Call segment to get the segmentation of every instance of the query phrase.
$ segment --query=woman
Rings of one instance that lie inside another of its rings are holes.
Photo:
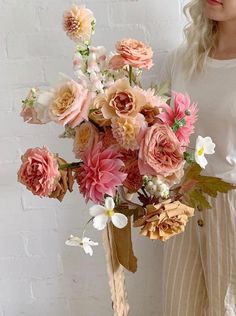
[[[206,170],[209,174],[220,177],[227,181],[236,183],[236,0],[193,0],[185,7],[185,11],[190,18],[190,24],[185,28],[186,43],[170,55],[163,73],[162,79],[171,81],[171,90],[186,92],[191,96],[192,101],[197,101],[199,108],[199,117],[195,135],[211,136],[216,145],[216,153],[209,158]],[[164,307],[163,316],[236,316],[236,190],[226,194],[220,194],[216,199],[211,201],[213,210],[196,210],[195,216],[190,220],[185,232],[173,238],[164,245],[164,266],[163,281]]]

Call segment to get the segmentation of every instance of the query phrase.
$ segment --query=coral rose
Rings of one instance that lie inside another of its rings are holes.
[[[58,86],[52,96],[49,109],[52,120],[60,124],[64,125],[69,124],[73,128],[80,124],[83,120],[87,120],[88,116],[89,107],[91,99],[91,96],[89,91],[81,85],[72,80],[67,80],[64,84],[64,82]]]
[[[42,148],[32,148],[27,150],[25,154],[21,158],[22,164],[18,172],[18,181],[25,185],[27,189],[31,191],[35,195],[37,195],[41,197],[45,196],[49,196],[55,189],[60,178],[60,173],[58,169],[58,164],[55,155],[48,151],[47,146]]]
[[[117,187],[121,185],[125,179],[127,175],[120,170],[124,165],[121,159],[121,155],[111,148],[105,149],[105,151],[102,147],[102,143],[100,142],[95,146],[91,149],[87,149],[84,154],[82,166],[78,168],[76,178],[79,185],[80,192],[82,193],[88,203],[89,199],[96,203],[101,203],[104,199],[104,195],[106,194],[114,197]]]
[[[99,133],[97,129],[92,123],[88,122],[85,122],[76,127],[76,129],[73,150],[74,153],[76,158],[82,158],[83,155],[86,149],[91,148],[99,141]]]
[[[104,100],[106,101],[102,107],[102,112],[104,117],[108,119],[117,116],[129,116],[135,117],[139,112],[141,108],[145,103],[145,98],[138,88],[132,88],[129,83],[127,79],[120,79],[115,82],[111,87],[107,89],[104,95]]]
[[[143,136],[140,144],[139,157],[139,165],[140,173],[143,175],[147,174],[148,175],[157,176],[159,175],[165,177],[169,176],[181,169],[184,161],[180,143],[176,136],[169,126],[157,123],[150,127],[147,128]]]
[[[124,39],[116,43],[116,50],[119,55],[124,59],[125,63],[135,68],[142,68],[149,69],[153,66],[153,62],[152,60],[153,56],[153,52],[151,48],[142,42],[134,39]]]
[[[76,42],[86,42],[90,40],[93,29],[93,24],[95,23],[95,19],[92,12],[83,5],[77,6],[79,5],[72,5],[71,9],[70,10],[65,12],[64,14],[63,23],[64,29],[67,34],[70,38],[71,39]]]

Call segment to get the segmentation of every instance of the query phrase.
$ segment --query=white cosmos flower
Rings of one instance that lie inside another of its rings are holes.
[[[211,137],[206,137],[198,136],[196,141],[195,156],[195,160],[204,170],[207,164],[208,163],[206,157],[205,159],[205,154],[214,154],[215,152],[215,145],[212,140]]]
[[[90,255],[91,256],[93,255],[93,251],[92,247],[94,246],[98,246],[98,243],[91,240],[87,237],[83,237],[82,239],[76,236],[71,235],[67,241],[65,243],[66,245],[71,246],[78,246],[84,249],[85,253]]]
[[[107,223],[111,220],[114,226],[118,228],[123,228],[127,225],[128,221],[127,217],[124,215],[120,213],[115,213],[114,211],[115,205],[114,201],[111,197],[107,197],[105,200],[105,206],[97,205],[92,206],[90,209],[90,214],[93,218],[94,216],[93,223],[94,228],[98,229],[99,230],[103,230],[106,226]]]

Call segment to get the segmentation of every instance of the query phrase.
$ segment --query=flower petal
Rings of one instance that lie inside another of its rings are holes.
[[[65,243],[67,246],[79,246],[81,247],[82,240],[78,237],[71,235]]]
[[[112,197],[107,197],[105,200],[105,206],[106,210],[113,210],[115,206],[115,205],[114,201]]]
[[[104,213],[105,213],[106,210],[104,206],[99,205],[95,205],[91,207],[90,206],[89,212],[90,210],[90,215],[93,217],[100,215]]]
[[[195,158],[196,162],[200,165],[201,168],[205,169],[206,165],[208,164],[207,160],[204,155],[200,156],[195,154]]]
[[[91,246],[87,243],[86,242],[83,246],[83,248],[86,254],[89,254],[91,257],[93,254],[93,250]]]
[[[93,225],[95,229],[99,230],[103,230],[106,226],[108,219],[108,217],[104,214],[103,214],[96,216],[93,220]]]
[[[127,225],[128,221],[127,217],[123,214],[119,213],[115,213],[111,218],[112,222],[114,226],[121,229],[122,228],[123,228]]]

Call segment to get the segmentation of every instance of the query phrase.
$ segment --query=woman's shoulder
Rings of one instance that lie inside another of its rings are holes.
[[[185,52],[186,49],[184,45],[181,45],[176,48],[172,50],[168,53],[160,74],[160,81],[170,81],[173,76],[173,75],[177,68],[181,67],[183,59]]]

